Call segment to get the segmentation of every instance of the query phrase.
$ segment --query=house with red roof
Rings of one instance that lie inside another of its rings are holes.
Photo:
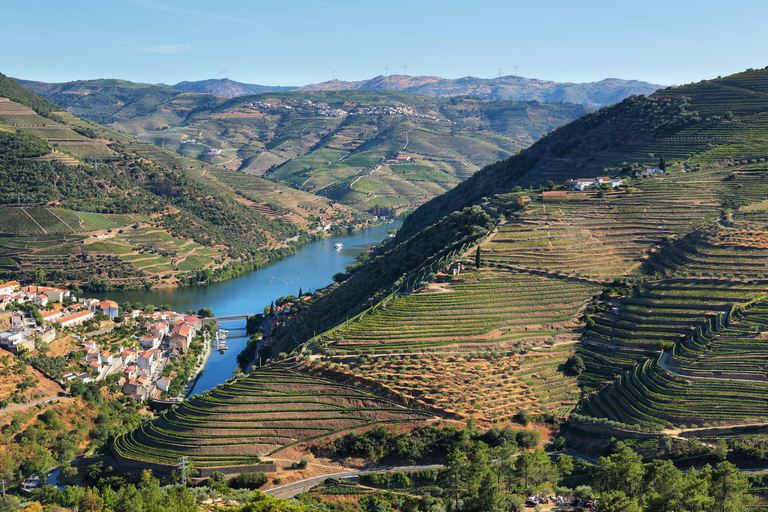
[[[195,329],[200,329],[202,326],[202,320],[194,315],[190,315],[185,317],[184,320],[185,323],[192,326]]]
[[[115,301],[109,300],[94,303],[89,306],[90,311],[95,312],[93,313],[102,312],[106,316],[112,319],[118,316],[119,309],[118,305]]]
[[[172,377],[162,377],[156,381],[156,387],[162,391],[169,391],[170,383],[173,381]]]
[[[155,353],[151,351],[145,351],[138,356],[137,363],[138,368],[145,369],[150,375],[154,372],[158,359]]]
[[[123,351],[120,355],[122,361],[123,367],[126,367],[135,361],[137,357],[136,351],[129,349]]]
[[[82,311],[74,314],[62,317],[58,321],[62,327],[72,327],[80,325],[88,320],[92,319],[94,317],[94,313],[91,311]]]
[[[170,347],[175,348],[182,353],[186,353],[191,342],[195,335],[195,331],[193,327],[186,324],[176,326],[172,331],[170,339]]]
[[[44,322],[54,322],[63,316],[62,312],[57,310],[52,310],[54,311],[49,311],[41,312],[41,316]]]
[[[10,281],[0,285],[0,295],[11,295],[19,288],[20,284],[16,281]]]

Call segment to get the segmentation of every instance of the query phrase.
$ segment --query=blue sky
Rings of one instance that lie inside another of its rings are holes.
[[[383,74],[386,65],[391,73],[423,74],[455,79],[467,75],[490,78],[502,73],[522,76],[564,82],[587,82],[609,78],[637,79],[664,85],[682,84],[768,65],[768,29],[768,3],[764,0],[678,0],[631,2],[598,0],[452,1],[392,0],[385,2],[336,0],[273,2],[229,0],[208,1],[194,0],[29,0],[5,2],[0,20],[0,72],[18,78],[54,82],[101,78],[116,78],[153,83],[218,78],[224,68],[231,80],[266,85],[303,85],[332,79],[361,80]]]

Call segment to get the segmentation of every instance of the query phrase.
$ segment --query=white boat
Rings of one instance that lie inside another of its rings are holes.
[[[344,245],[340,242],[336,242],[334,245],[334,248],[338,250],[342,248],[343,246]]]

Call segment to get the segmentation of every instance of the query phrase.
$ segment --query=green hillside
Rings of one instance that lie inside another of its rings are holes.
[[[574,104],[484,100],[470,97],[436,98],[392,91],[275,92],[227,100],[212,95],[185,93],[163,87],[112,80],[49,84],[21,81],[24,85],[84,117],[102,122],[140,140],[213,164],[219,177],[224,176],[238,191],[247,188],[248,176],[257,176],[375,214],[411,209],[450,189],[486,164],[508,157],[551,130],[588,112],[586,107]],[[386,162],[401,154],[411,157],[407,162]],[[243,174],[242,184],[232,178],[233,171]]]
[[[378,422],[397,422],[396,431],[413,429],[430,417],[472,423],[492,437],[511,424],[525,424],[553,438],[563,435],[577,451],[613,448],[618,437],[654,459],[663,455],[686,467],[714,457],[709,448],[724,439],[729,460],[761,464],[768,415],[765,347],[768,328],[768,163],[755,152],[739,159],[672,165],[668,172],[648,177],[625,174],[621,188],[567,192],[565,196],[545,200],[531,190],[499,190],[446,215],[412,235],[402,231],[334,278],[336,283],[292,305],[286,330],[283,315],[274,316],[276,336],[307,341],[289,354],[264,349],[259,355],[268,361],[269,374],[261,370],[188,402],[117,441],[115,449],[124,457],[171,464],[180,455],[189,453],[200,467],[231,465],[317,446],[339,431],[369,429],[374,411]],[[689,129],[699,123],[685,104],[636,98],[617,108],[627,128],[612,129],[617,115],[579,120],[545,138],[547,145],[589,162],[590,143],[609,136],[608,149],[632,146],[625,140],[654,139],[637,133],[645,127],[653,134]],[[733,113],[748,108],[715,96],[708,103],[728,102]],[[409,407],[366,402],[386,397]],[[571,145],[565,138],[578,133],[582,143]],[[668,441],[679,448],[678,454],[665,447]],[[705,438],[701,447],[691,437]]]
[[[19,101],[0,96],[0,181],[4,184],[0,196],[0,276],[30,282],[40,269],[53,282],[90,282],[89,286],[143,286],[165,282],[198,282],[201,274],[219,280],[293,250],[284,241],[299,235],[303,241],[312,237],[306,230],[308,217],[324,212],[341,224],[353,219],[339,209],[330,208],[325,200],[254,178],[248,186],[259,195],[240,193],[208,173],[210,165],[146,144],[138,144],[102,125],[82,120],[31,94],[6,76],[0,76],[0,90]],[[48,114],[45,118],[33,109]]]
[[[761,96],[768,85],[768,71],[760,70],[662,91],[649,98],[636,97],[579,119],[559,129],[516,157],[490,166],[453,190],[415,211],[399,234],[365,262],[350,269],[293,316],[293,332],[312,340],[303,350],[324,355],[321,367],[345,381],[351,376],[434,412],[495,423],[516,421],[522,412],[570,417],[573,431],[632,436],[635,432],[718,436],[713,427],[738,428],[768,422],[764,345],[767,324],[768,169],[760,119],[768,105]],[[533,190],[522,191],[532,183],[594,175],[623,175],[624,185],[616,190],[569,191],[565,198],[543,202]],[[635,176],[634,169],[657,164],[664,155],[668,172],[654,177]],[[434,275],[463,260],[465,269],[440,284]],[[518,198],[533,195],[533,201],[521,207]]]
[[[403,229],[405,233],[413,234],[450,212],[476,201],[481,197],[511,190],[515,186],[539,186],[549,180],[559,184],[570,178],[612,175],[633,169],[654,166],[663,155],[672,169],[691,169],[698,165],[738,161],[745,164],[768,156],[768,147],[763,134],[768,107],[765,85],[768,70],[749,70],[732,76],[666,89],[648,96],[633,96],[615,105],[603,108],[556,130],[516,156],[490,165],[451,192],[433,200],[409,219]]]

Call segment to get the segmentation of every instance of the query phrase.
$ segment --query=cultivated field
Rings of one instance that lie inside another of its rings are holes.
[[[130,433],[118,438],[114,446],[121,455],[135,459],[174,465],[182,455],[187,455],[195,467],[222,467],[256,463],[260,458],[278,454],[287,447],[382,423],[422,422],[432,415],[406,408],[394,402],[353,387],[294,371],[270,369],[257,371],[245,378],[228,382],[223,386],[187,400],[180,406],[164,413],[157,419]]]

